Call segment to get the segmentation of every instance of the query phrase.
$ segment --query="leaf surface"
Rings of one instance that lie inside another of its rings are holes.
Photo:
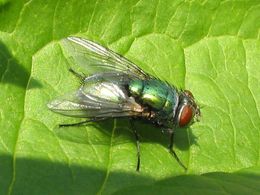
[[[148,194],[192,193],[199,194],[259,194],[260,173],[259,160],[260,152],[260,43],[259,39],[260,3],[256,1],[185,1],[181,0],[101,1],[94,0],[86,1],[15,1],[1,0],[0,5],[0,97],[2,104],[0,108],[0,194],[96,194],[131,193]],[[135,172],[136,160],[135,142],[128,120],[113,120],[78,128],[72,127],[60,130],[57,124],[78,122],[78,119],[61,116],[48,110],[46,104],[55,97],[77,89],[79,82],[67,69],[72,66],[64,54],[60,40],[71,35],[80,36],[97,42],[121,54],[137,64],[145,71],[178,87],[191,90],[202,109],[201,121],[185,129],[176,129],[175,149],[181,160],[188,168],[186,174],[167,150],[168,136],[161,134],[161,130],[147,124],[135,122],[141,138],[141,173]],[[64,139],[56,133],[65,130],[69,139]]]

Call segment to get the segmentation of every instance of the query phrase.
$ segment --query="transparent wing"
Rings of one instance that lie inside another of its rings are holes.
[[[116,76],[118,73],[105,73],[103,74],[98,74],[87,78],[82,86],[75,92],[66,95],[50,102],[47,106],[53,111],[65,115],[74,117],[87,118],[112,118],[117,117],[136,116],[140,115],[143,111],[143,107],[139,104],[135,102],[134,98],[128,96],[127,92],[124,86],[121,82]],[[110,77],[105,77],[106,74],[110,74]],[[119,74],[120,77],[124,77],[121,75]]]
[[[104,82],[112,82],[118,85],[123,86],[128,85],[131,80],[132,80],[131,76],[128,75],[123,73],[112,71],[114,72],[108,72],[98,73],[91,76],[87,77],[84,79],[84,83],[86,83],[86,85],[97,83]]]
[[[141,79],[147,79],[152,77],[146,73],[132,62],[110,50],[94,42],[77,37],[69,37],[63,40],[62,42],[65,53],[72,62],[74,64],[76,64],[82,67],[91,74],[94,74],[98,72],[106,72],[115,71],[130,75],[131,77]]]

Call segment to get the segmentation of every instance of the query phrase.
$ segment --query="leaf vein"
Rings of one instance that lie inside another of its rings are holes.
[[[101,185],[99,192],[96,194],[102,194],[103,190],[104,191],[106,183],[107,183],[110,173],[111,165],[112,156],[113,142],[115,132],[117,123],[117,121],[118,120],[114,119],[114,126],[112,130],[110,142],[109,153],[108,159],[107,168],[106,174],[104,180]]]

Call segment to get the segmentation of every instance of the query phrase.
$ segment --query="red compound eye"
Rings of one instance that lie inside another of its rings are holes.
[[[193,116],[193,112],[192,108],[188,105],[185,105],[181,111],[179,119],[179,126],[182,127],[188,125],[191,120]]]

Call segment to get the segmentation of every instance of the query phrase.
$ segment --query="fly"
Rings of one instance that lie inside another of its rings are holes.
[[[120,118],[125,117],[130,118],[132,129],[136,140],[137,152],[137,161],[136,170],[139,171],[140,167],[140,152],[139,137],[137,131],[134,127],[133,123],[134,119],[144,119],[157,126],[162,128],[169,133],[170,140],[169,147],[169,152],[185,170],[187,169],[178,157],[173,149],[174,134],[174,130],[179,127],[183,127],[188,125],[194,120],[198,120],[200,113],[200,108],[196,103],[194,97],[190,91],[186,90],[179,90],[175,87],[150,75],[141,69],[136,65],[127,59],[116,53],[94,42],[77,37],[69,37],[63,40],[64,44],[69,51],[70,56],[74,63],[81,66],[91,74],[88,77],[82,74],[78,73],[72,69],[69,70],[81,80],[81,86],[74,93],[54,100],[47,105],[53,111],[67,116],[85,118],[83,122],[72,124],[63,124],[59,126],[75,126],[97,121],[105,120],[111,118]]]

